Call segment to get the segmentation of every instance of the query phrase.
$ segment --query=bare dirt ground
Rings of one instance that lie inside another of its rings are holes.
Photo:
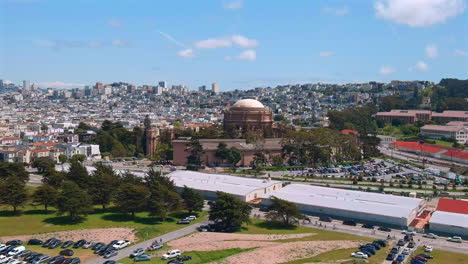
[[[54,237],[64,241],[70,240],[75,241],[82,239],[89,241],[97,241],[101,242],[108,243],[113,240],[129,240],[133,242],[136,241],[136,237],[134,233],[132,228],[101,228],[99,229],[89,229],[68,231],[49,233],[30,235],[12,236],[8,236],[0,237],[0,241],[7,241],[15,239],[19,239],[25,242],[32,238],[44,240]]]
[[[182,251],[207,251],[222,250],[234,248],[258,248],[254,250],[242,253],[227,258],[221,263],[232,264],[274,264],[281,263],[303,258],[311,257],[329,251],[337,249],[358,247],[359,242],[355,241],[302,241],[282,243],[277,241],[278,240],[297,238],[301,238],[313,235],[309,233],[303,234],[293,234],[287,235],[275,234],[261,235],[239,234],[213,233],[197,233],[169,242],[168,245],[172,248],[176,248]]]

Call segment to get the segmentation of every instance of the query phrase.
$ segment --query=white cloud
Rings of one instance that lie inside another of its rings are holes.
[[[123,25],[121,21],[117,19],[113,18],[111,20],[110,18],[107,22],[109,26],[114,27],[121,27]]]
[[[241,53],[240,54],[238,58],[240,60],[255,61],[256,59],[256,51],[254,50],[246,50]]]
[[[180,51],[179,50],[178,55],[184,58],[192,58],[194,57],[194,53],[192,49],[185,49]]]
[[[74,83],[67,83],[59,81],[54,81],[56,82],[44,82],[38,83],[38,86],[41,87],[55,87],[59,88],[76,87],[80,87],[84,86],[84,84]]]
[[[226,56],[225,59],[227,61],[231,61],[233,58],[230,56]]]
[[[426,52],[427,57],[432,58],[434,58],[438,56],[438,49],[436,45],[434,44],[431,44],[427,45],[425,49],[425,54]]]
[[[205,49],[220,48],[229,47],[235,45],[236,45],[242,48],[251,48],[255,47],[259,45],[258,41],[254,39],[250,39],[244,36],[240,35],[231,35],[233,36],[217,38],[212,38],[204,40],[199,41],[195,43],[195,47],[201,49]]]
[[[324,57],[326,57],[334,55],[334,52],[330,51],[321,51],[320,53],[319,51],[319,56]]]
[[[339,16],[343,16],[349,14],[349,9],[346,7],[326,7],[322,9],[323,12],[327,14],[331,14]]]
[[[231,38],[232,42],[237,45],[243,48],[250,48],[258,46],[258,41],[254,39],[248,39],[247,37],[240,35],[233,35]]]
[[[229,39],[209,39],[205,40],[199,41],[195,43],[195,47],[199,48],[200,49],[208,49],[215,48],[228,47],[232,45],[232,41]]]
[[[120,39],[114,39],[112,40],[111,41],[111,45],[117,47],[125,47],[129,46],[129,44],[126,40]]]
[[[466,51],[461,50],[457,49],[458,50],[454,50],[454,56],[462,56],[460,57],[468,56],[468,52]]]
[[[379,73],[381,74],[379,75],[388,75],[394,73],[396,70],[393,68],[389,66],[382,66],[380,69]]]
[[[425,71],[429,69],[429,66],[423,61],[418,61],[415,67],[417,69],[421,71]]]
[[[404,24],[413,27],[424,27],[439,23],[445,22],[448,18],[456,16],[464,12],[465,6],[464,0],[377,0],[374,5],[377,17],[394,22],[398,24]]]
[[[243,1],[241,0],[234,0],[236,1],[231,1],[224,4],[224,8],[227,9],[239,9],[243,7]]]

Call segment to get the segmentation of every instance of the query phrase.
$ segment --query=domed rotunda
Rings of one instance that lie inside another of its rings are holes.
[[[229,110],[224,111],[224,131],[233,130],[243,131],[266,130],[271,130],[273,121],[271,111],[267,108],[260,102],[256,100],[252,99],[241,99],[231,106]]]

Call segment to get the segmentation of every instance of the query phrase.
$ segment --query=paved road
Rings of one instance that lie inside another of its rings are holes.
[[[92,264],[101,264],[108,260],[113,260],[117,261],[118,260],[129,256],[135,249],[139,248],[143,248],[145,249],[151,245],[153,241],[162,239],[163,243],[185,236],[195,231],[197,227],[208,224],[208,221],[204,221],[199,223],[184,227],[184,228],[176,230],[172,232],[162,235],[140,243],[134,244],[129,247],[119,250],[117,255],[109,259],[104,259],[103,256],[86,262]]]

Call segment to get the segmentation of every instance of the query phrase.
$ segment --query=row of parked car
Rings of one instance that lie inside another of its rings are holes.
[[[51,249],[62,248],[58,256],[53,257],[49,255],[30,251],[26,249],[26,246],[23,246],[23,241],[19,240],[15,240],[9,241],[5,244],[0,243],[0,264],[14,264],[31,263],[38,264],[42,263],[53,264],[76,264],[81,263],[80,258],[66,258],[74,255],[73,249],[83,248],[84,249],[92,249],[95,254],[99,254],[105,258],[110,258],[118,254],[117,250],[124,248],[131,244],[129,240],[115,240],[107,244],[101,242],[81,240],[75,241],[68,240],[63,242],[62,240],[55,238],[51,238],[44,241],[37,239],[30,239],[27,243],[27,245],[36,245]]]
[[[357,251],[351,254],[352,257],[366,259],[376,254],[376,252],[382,248],[387,246],[388,245],[387,241],[383,240],[376,240],[371,243],[366,244],[359,247],[359,251]]]
[[[177,221],[177,224],[189,224],[193,221],[197,219],[196,216],[192,215],[190,216],[188,216],[183,219]]]

